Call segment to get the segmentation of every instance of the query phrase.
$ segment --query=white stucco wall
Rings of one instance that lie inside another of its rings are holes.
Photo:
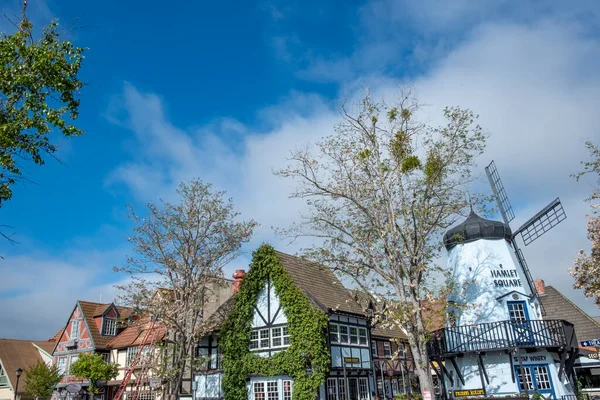
[[[505,302],[512,299],[510,295],[500,301],[496,299],[515,291],[531,297],[531,291],[520,266],[516,260],[510,244],[504,240],[488,240],[482,239],[473,242],[457,245],[448,252],[448,268],[452,274],[452,279],[455,284],[453,292],[448,296],[448,301],[456,303],[456,325],[469,325],[496,321],[509,320],[509,315]],[[542,319],[536,302],[529,299],[528,304],[529,318],[534,320]]]
[[[451,362],[447,361],[445,365],[454,380],[454,385],[450,385],[450,380],[446,379],[447,391],[485,388],[487,395],[512,395],[520,392],[518,382],[517,374],[513,383],[511,370],[519,366],[517,356],[511,356],[513,362],[509,359],[509,355],[503,352],[488,353],[482,357],[489,379],[489,385],[484,378],[483,385],[479,372],[476,353],[467,354],[463,357],[456,358],[456,362],[465,380],[465,386],[461,383]],[[573,394],[572,386],[564,373],[562,381],[558,376],[559,364],[555,362],[551,354],[544,350],[530,353],[522,351],[520,355],[523,366],[542,365],[547,365],[554,393],[558,399],[564,395]]]

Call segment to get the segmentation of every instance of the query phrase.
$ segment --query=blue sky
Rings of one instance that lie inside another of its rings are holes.
[[[44,167],[28,166],[27,175],[34,183],[16,186],[13,199],[0,210],[0,222],[12,226],[19,245],[0,242],[0,268],[7,278],[0,283],[0,304],[7,313],[0,327],[0,337],[46,338],[60,328],[77,299],[110,301],[115,297],[114,283],[124,278],[113,273],[112,266],[122,264],[128,251],[126,239],[131,227],[125,217],[127,203],[141,210],[146,201],[171,200],[178,182],[198,176],[229,192],[245,218],[255,218],[262,224],[248,250],[265,240],[293,253],[297,248],[274,236],[270,226],[286,226],[297,218],[302,205],[287,198],[291,186],[270,173],[284,166],[288,150],[326,136],[339,118],[335,107],[360,96],[367,84],[379,98],[392,98],[400,85],[411,84],[427,107],[423,117],[433,123],[440,122],[441,108],[447,105],[467,106],[480,114],[482,126],[491,134],[488,152],[481,161],[481,168],[494,158],[517,212],[516,226],[554,198],[561,195],[569,219],[544,238],[525,249],[533,274],[563,291],[594,316],[600,312],[571,287],[571,279],[566,272],[578,248],[587,248],[584,229],[586,206],[582,201],[591,190],[588,182],[576,184],[568,176],[585,156],[581,140],[598,138],[600,36],[597,25],[599,8],[594,1],[552,2],[494,0],[482,2],[428,0],[419,2],[379,0],[192,2],[114,1],[93,2],[36,0],[29,2],[29,15],[38,28],[55,16],[65,23],[78,19],[70,37],[79,45],[89,47],[81,76],[88,84],[82,92],[79,125],[87,134],[61,143],[58,163],[50,159]],[[1,14],[19,13],[19,0],[0,0]],[[230,268],[245,267],[247,256],[236,261]],[[11,25],[3,19],[0,30],[11,31]]]

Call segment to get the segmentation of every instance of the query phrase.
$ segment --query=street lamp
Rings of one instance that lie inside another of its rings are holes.
[[[23,371],[23,369],[22,368],[18,368],[16,371],[16,376],[17,378],[14,393],[14,400],[18,399],[17,398],[17,394],[19,382],[20,376],[22,375]]]

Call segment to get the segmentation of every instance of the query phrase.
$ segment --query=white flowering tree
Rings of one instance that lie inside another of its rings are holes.
[[[422,392],[431,392],[433,385],[426,346],[428,338],[423,306],[431,297],[429,278],[438,267],[435,262],[443,248],[441,236],[469,204],[468,187],[473,180],[472,171],[475,157],[484,152],[486,136],[475,122],[476,117],[471,111],[458,108],[448,108],[443,111],[448,124],[438,128],[433,128],[418,121],[414,115],[420,106],[410,92],[402,92],[395,105],[374,102],[368,94],[353,112],[342,107],[342,120],[332,135],[317,143],[316,152],[308,149],[293,151],[290,165],[278,174],[297,180],[298,185],[294,196],[306,199],[310,212],[286,233],[294,237],[308,236],[322,239],[321,245],[302,250],[307,257],[326,266],[346,278],[353,279],[363,290],[384,295],[388,300],[386,308],[388,326],[392,322],[406,330]]]
[[[135,234],[129,239],[137,255],[127,259],[126,265],[114,269],[131,275],[131,283],[119,287],[125,291],[124,300],[133,306],[143,315],[152,316],[160,328],[168,332],[161,350],[161,357],[153,357],[154,371],[167,383],[166,387],[171,397],[178,394],[184,377],[194,365],[203,361],[196,359],[195,351],[198,341],[209,329],[204,313],[219,289],[224,267],[240,255],[242,244],[249,240],[256,224],[253,220],[241,221],[235,211],[231,200],[224,199],[224,192],[214,191],[211,185],[197,179],[179,186],[180,203],[174,205],[163,201],[160,205],[148,204],[146,216],[141,217],[132,210],[130,216],[137,225],[134,229]]]
[[[569,271],[575,280],[574,288],[583,289],[585,297],[595,297],[595,304],[600,307],[600,204],[597,199],[600,199],[600,147],[590,141],[586,141],[586,146],[590,152],[591,156],[591,161],[583,162],[584,170],[574,176],[578,181],[583,175],[592,174],[596,180],[596,185],[593,194],[586,200],[590,202],[591,213],[587,216],[587,237],[591,243],[591,250],[589,254],[584,250],[580,250],[578,255],[574,262],[574,266]]]

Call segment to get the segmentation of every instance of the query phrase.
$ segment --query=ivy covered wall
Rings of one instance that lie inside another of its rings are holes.
[[[250,375],[263,376],[288,375],[293,379],[292,400],[313,400],[321,384],[325,381],[330,365],[330,357],[327,345],[327,335],[328,315],[322,310],[315,306],[295,284],[284,268],[272,246],[264,244],[254,252],[250,268],[235,298],[235,304],[232,311],[222,325],[219,342],[223,352],[223,366],[224,374],[222,383],[225,400],[248,400],[247,380]],[[251,326],[258,295],[270,278],[288,321],[288,329],[290,336],[290,347],[270,357],[262,357],[249,350]]]

